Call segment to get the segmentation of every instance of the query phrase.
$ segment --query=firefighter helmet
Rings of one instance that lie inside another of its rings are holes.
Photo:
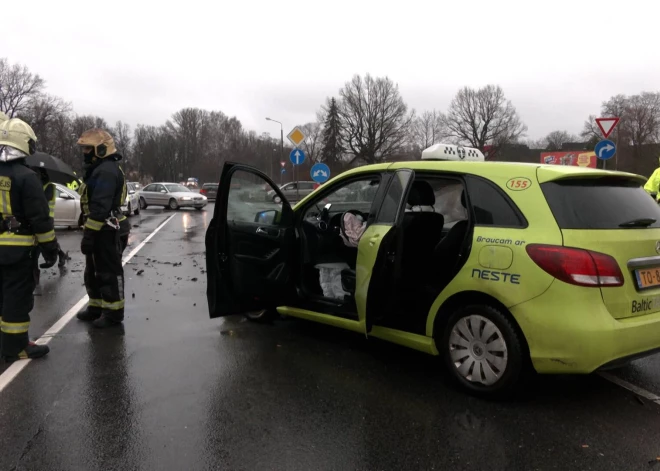
[[[84,132],[80,137],[77,144],[82,147],[92,147],[94,150],[94,157],[103,158],[115,154],[117,151],[112,136],[104,130],[98,128],[94,128]]]
[[[25,122],[17,118],[13,118],[4,121],[0,121],[0,161],[8,161],[23,158],[36,152],[36,142],[37,138],[31,127]]]

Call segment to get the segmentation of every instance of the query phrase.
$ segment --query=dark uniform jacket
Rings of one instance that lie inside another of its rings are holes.
[[[27,167],[23,161],[18,160],[4,163],[0,161],[0,210],[2,221],[0,225],[0,264],[7,265],[15,263],[33,250],[37,244],[55,243],[55,235],[53,221],[49,214],[49,207],[40,179],[34,171]]]
[[[130,227],[126,217],[121,213],[120,208],[126,199],[127,191],[125,176],[119,162],[122,157],[117,153],[96,161],[86,172],[80,192],[81,196],[81,207],[85,220],[85,229],[95,231],[116,230],[105,222],[111,215],[117,218],[122,228],[121,233],[125,232]]]

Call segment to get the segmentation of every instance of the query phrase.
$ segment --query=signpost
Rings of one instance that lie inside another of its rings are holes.
[[[616,150],[616,146],[613,141],[606,139],[600,141],[595,147],[594,151],[597,157],[602,160],[608,160],[615,156]]]
[[[311,177],[315,182],[320,184],[325,182],[329,179],[330,175],[330,170],[328,166],[324,163],[317,163],[311,167],[310,173]]]
[[[297,179],[298,172],[296,171],[296,167],[302,164],[305,160],[305,153],[301,149],[295,148],[290,152],[290,160],[294,167],[294,181],[296,181],[297,197],[299,201],[300,194],[299,196],[299,187]]]
[[[620,120],[617,116],[612,118],[596,118],[596,122],[602,133],[605,139],[607,139]]]
[[[596,122],[604,138],[595,147],[594,151],[599,159],[603,160],[603,168],[606,169],[606,161],[612,158],[616,154],[617,146],[613,141],[607,139],[618,123],[620,119],[619,117],[610,117],[608,118],[596,118]],[[617,142],[618,140],[618,133],[617,135]]]
[[[290,155],[290,159],[294,167],[294,181],[297,181],[298,172],[296,172],[296,166],[301,165],[305,159],[305,155],[303,151],[299,149],[300,145],[304,142],[306,136],[300,127],[296,126],[287,136],[290,142],[294,145],[294,149],[292,151]],[[297,195],[299,200],[299,191],[297,188]],[[298,188],[298,185],[295,186]]]

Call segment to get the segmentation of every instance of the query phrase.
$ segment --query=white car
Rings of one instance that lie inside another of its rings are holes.
[[[56,190],[56,201],[54,219],[54,225],[60,227],[70,227],[68,228],[79,227],[82,225],[82,213],[80,205],[80,195],[75,191],[70,189],[65,186],[58,183],[54,183]]]
[[[126,182],[127,190],[127,195],[126,200],[120,210],[129,217],[133,213],[137,216],[140,212],[141,207],[140,200],[140,193],[135,184],[131,182]]]
[[[205,196],[192,191],[186,186],[175,183],[151,183],[143,188],[140,193],[140,205],[144,209],[149,206],[162,206],[174,210],[184,207],[193,207],[198,210],[202,209],[206,206],[208,201]]]

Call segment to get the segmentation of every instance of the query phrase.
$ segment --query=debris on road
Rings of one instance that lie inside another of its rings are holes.
[[[194,282],[198,281],[198,278],[195,277],[190,280]]]
[[[138,271],[137,274],[138,275],[142,275],[144,272],[144,270],[142,269]]]

